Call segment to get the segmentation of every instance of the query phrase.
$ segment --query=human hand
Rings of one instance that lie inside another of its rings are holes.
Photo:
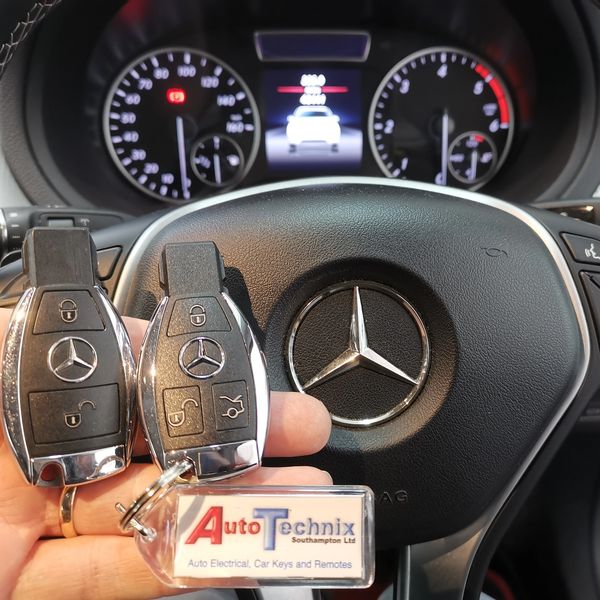
[[[82,486],[77,491],[73,514],[73,524],[79,536],[62,539],[59,518],[60,488],[36,488],[26,483],[0,428],[0,558],[0,597],[35,598],[56,595],[62,600],[92,598],[141,599],[176,593],[173,589],[167,588],[154,577],[137,551],[133,538],[121,533],[118,527],[120,517],[114,506],[117,500],[128,506],[160,473],[156,466],[148,464],[132,464],[125,472],[111,478]],[[270,426],[265,451],[266,456],[296,456],[312,454],[322,448],[329,437],[331,425],[327,410],[318,400],[306,395],[273,392],[271,397]],[[330,485],[330,474],[312,467],[263,468],[234,479],[235,485]],[[125,318],[136,357],[147,325],[145,321]],[[134,455],[148,455],[148,449],[142,435],[138,432],[134,446]],[[11,312],[0,308],[0,338],[4,336]]]

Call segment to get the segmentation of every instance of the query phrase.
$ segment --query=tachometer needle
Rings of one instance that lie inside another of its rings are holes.
[[[185,152],[183,122],[183,118],[177,115],[176,120],[177,136],[178,154],[183,197],[186,199],[190,199],[190,194],[188,185],[187,170],[187,162]]]
[[[476,179],[477,175],[478,153],[474,150],[471,154],[470,176],[468,180],[473,181]]]
[[[442,121],[442,129],[441,152],[441,162],[440,185],[447,185],[448,156],[449,121],[448,111],[444,110]]]

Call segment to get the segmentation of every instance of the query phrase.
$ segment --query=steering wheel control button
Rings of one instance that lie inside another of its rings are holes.
[[[208,379],[215,376],[220,373],[225,365],[225,352],[219,343],[212,339],[207,337],[198,337],[188,341],[184,345],[181,349],[179,356],[179,364],[181,368],[186,374],[195,379]]]
[[[600,336],[600,274],[590,273],[582,273],[581,276],[592,313],[598,335]]]
[[[168,336],[174,336],[199,332],[207,332],[230,331],[231,328],[219,303],[215,298],[209,297],[205,298],[192,298],[179,300],[175,302],[169,323],[168,332]]]
[[[53,444],[117,434],[119,430],[119,394],[117,384],[97,387],[62,391],[30,393],[29,400],[33,436],[37,444]]]
[[[163,391],[165,417],[168,427],[169,436],[173,437],[202,434],[204,428],[203,424],[200,392],[197,386],[183,388],[167,389]]]
[[[93,375],[98,365],[98,357],[96,351],[92,345],[84,339],[75,337],[66,337],[53,344],[48,353],[48,366],[52,373],[59,379],[68,383],[79,383],[84,381]]]
[[[344,284],[328,288],[307,303],[296,317],[288,339],[287,356],[292,382],[297,390],[303,392],[309,391],[323,401],[329,408],[334,422],[345,426],[368,427],[395,417],[412,403],[425,384],[430,358],[429,341],[424,323],[413,306],[397,292],[386,286],[370,282],[354,284]],[[377,408],[363,401],[375,389],[381,401]]]
[[[98,276],[101,281],[107,280],[111,278],[122,251],[120,246],[105,248],[107,249],[98,250],[97,254],[98,268]]]
[[[71,292],[45,292],[42,297],[33,332],[35,334],[40,334],[71,331],[104,331],[104,324],[99,314],[98,309],[89,292],[85,291],[73,291]]]
[[[222,431],[247,427],[249,423],[248,400],[246,385],[244,381],[235,382],[213,385],[212,391],[215,415],[216,429]]]
[[[600,240],[595,239],[571,234],[563,233],[562,236],[568,247],[575,261],[583,263],[600,265]]]
[[[206,480],[227,478],[260,466],[266,437],[269,403],[269,391],[264,358],[247,320],[223,287],[224,269],[220,254],[213,242],[166,244],[158,270],[159,280],[165,294],[149,325],[141,353],[138,371],[138,393],[141,400],[142,420],[153,457],[163,471],[182,460],[192,461],[196,478]]]
[[[121,472],[130,460],[133,435],[135,396],[135,367],[129,338],[119,316],[99,285],[96,269],[96,250],[86,228],[44,228],[31,229],[26,235],[23,254],[26,289],[10,320],[4,351],[3,408],[10,445],[27,480],[32,484],[47,486],[67,486],[90,482]],[[55,476],[47,478],[47,465],[54,465]]]

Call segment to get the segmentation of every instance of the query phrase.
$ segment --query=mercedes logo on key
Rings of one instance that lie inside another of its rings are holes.
[[[220,344],[211,338],[201,336],[188,341],[181,349],[179,355],[179,363],[180,367],[186,374],[195,379],[207,379],[216,375],[223,369],[225,362],[225,354]]]
[[[79,383],[85,381],[95,372],[98,363],[98,359],[96,351],[90,343],[83,339],[78,337],[65,337],[53,344],[48,353],[47,360],[48,367],[57,378],[68,383]]]

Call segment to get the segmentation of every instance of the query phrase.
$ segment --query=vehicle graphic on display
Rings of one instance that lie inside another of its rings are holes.
[[[289,145],[290,152],[295,152],[299,145],[306,142],[317,143],[324,143],[330,146],[333,152],[337,152],[341,136],[340,117],[335,114],[326,106],[299,106],[294,110],[293,114],[287,117],[287,122],[286,135]]]

